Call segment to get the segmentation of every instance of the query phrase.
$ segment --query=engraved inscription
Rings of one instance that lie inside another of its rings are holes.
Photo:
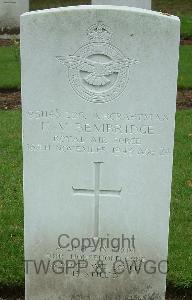
[[[106,103],[118,97],[126,87],[130,66],[138,62],[137,60],[124,57],[120,50],[110,44],[112,33],[110,28],[99,21],[97,24],[91,26],[88,30],[88,38],[90,39],[90,43],[79,49],[74,55],[64,56],[56,56],[57,60],[68,67],[69,71],[69,80],[72,87],[79,96],[92,103]]]
[[[83,188],[81,189],[72,187],[73,190],[75,195],[83,195],[85,196],[90,195],[94,195],[95,201],[95,211],[94,216],[95,214],[94,227],[94,237],[98,237],[99,235],[99,207],[100,197],[101,195],[114,196],[120,197],[120,196],[122,189],[116,190],[104,190],[100,189],[100,168],[102,163],[103,165],[103,162],[94,162],[95,168],[95,184],[94,189],[89,189]]]
[[[39,138],[34,138],[33,142],[29,141],[26,143],[28,152],[48,152],[73,153],[79,154],[84,153],[94,154],[95,153],[107,153],[116,156],[122,155],[130,158],[134,156],[141,157],[154,157],[152,156],[169,157],[171,154],[171,146],[164,144],[163,137],[159,145],[159,139],[167,131],[167,123],[171,117],[163,113],[147,113],[97,112],[88,113],[81,111],[73,111],[71,112],[56,108],[52,110],[41,110],[27,111],[26,115],[31,127],[35,125],[35,129],[37,136],[40,134]]]

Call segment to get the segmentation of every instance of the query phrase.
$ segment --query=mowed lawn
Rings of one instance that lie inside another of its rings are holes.
[[[0,244],[0,255],[1,259],[0,268],[0,285],[8,283],[9,284],[21,284],[23,281],[23,220],[22,187],[22,163],[21,140],[21,113],[18,111],[0,111]]]
[[[18,52],[18,48],[15,45],[7,47],[0,47],[0,89],[20,89],[20,65]],[[187,89],[192,89],[192,46],[188,45],[180,46],[180,54],[179,71],[178,88]]]
[[[18,53],[18,47],[14,46],[6,47],[0,47],[0,89],[19,89],[20,87],[20,61]]]
[[[176,120],[175,147],[174,156],[173,176],[172,193],[171,217],[170,228],[169,253],[169,267],[168,280],[177,286],[188,287],[192,287],[192,110],[177,111]]]
[[[186,46],[180,46],[180,54],[179,69],[178,88],[184,89],[188,89],[192,88],[192,46],[188,45],[184,45]]]
[[[0,228],[1,240],[0,255],[1,259],[0,270],[0,286],[5,285],[22,285],[24,281],[23,254],[23,209],[22,186],[22,163],[21,140],[21,113],[19,110],[11,111],[0,111],[0,206]],[[192,193],[192,158],[191,154],[192,146],[192,110],[183,110],[177,112],[176,121],[175,147],[174,158],[172,195],[169,252],[169,265],[168,282],[173,285],[179,287],[192,287],[192,239],[191,235],[192,221],[191,215]]]
[[[0,238],[1,242],[0,249],[0,255],[1,259],[0,268],[0,286],[6,286],[23,285],[24,281],[23,244],[23,208],[22,185],[22,162],[21,139],[21,112],[18,110],[0,111]],[[170,230],[169,249],[169,264],[168,283],[178,287],[192,287],[192,216],[191,212],[192,198],[192,110],[177,111],[176,125],[173,177]],[[18,47],[13,44],[11,47],[0,47],[0,89],[20,89],[20,65]],[[192,37],[192,0],[152,0],[153,4],[153,9],[164,12],[177,15],[181,17],[181,36],[184,38]],[[178,87],[183,89],[192,88],[192,46],[180,46],[180,53],[179,74]],[[82,0],[30,0],[30,9],[32,10],[63,6],[83,4],[90,4],[90,1]]]

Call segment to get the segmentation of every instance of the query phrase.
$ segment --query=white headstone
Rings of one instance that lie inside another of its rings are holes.
[[[125,6],[141,8],[146,9],[151,9],[151,0],[92,0],[92,4],[95,5],[110,5]]]
[[[0,0],[0,27],[3,28],[12,27],[10,28],[15,28],[20,26],[20,15],[28,11],[29,9],[29,0]]]
[[[25,209],[26,299],[51,300],[117,300],[138,299],[163,300],[166,288],[166,262],[168,250],[168,235],[171,189],[175,113],[179,40],[179,18],[139,9],[102,6],[80,6],[27,13],[21,17],[22,92],[23,104],[24,197]]]

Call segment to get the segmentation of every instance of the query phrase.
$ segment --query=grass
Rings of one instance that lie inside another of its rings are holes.
[[[192,38],[192,13],[191,16],[180,16],[181,22],[181,38],[183,39],[187,39]]]
[[[7,47],[0,47],[0,88],[4,89],[19,88],[20,88],[20,65],[18,47],[13,44],[13,46]]]
[[[19,57],[17,53],[18,49],[17,46],[13,46],[9,47],[0,47],[0,89],[3,89],[20,88],[20,68]],[[188,89],[192,88],[192,46],[188,45],[184,46],[180,46],[180,55],[179,72],[178,87],[184,89]]]
[[[180,49],[180,57],[179,68],[179,72],[178,87],[182,89],[187,89],[192,88],[192,46],[187,45],[185,46],[181,46]]]
[[[192,287],[192,219],[191,215],[192,193],[192,120],[192,110],[185,111],[178,111],[176,119],[175,147],[174,158],[173,177],[172,194],[171,216],[170,229],[169,252],[169,267],[168,280],[175,285],[181,287]]]
[[[0,185],[0,226],[1,240],[0,255],[1,259],[0,270],[0,285],[20,285],[24,282],[23,259],[23,214],[22,191],[22,165],[21,142],[21,111],[0,111]],[[169,252],[169,265],[168,282],[173,285],[179,287],[192,287],[192,237],[191,233],[192,223],[191,213],[192,193],[192,158],[191,154],[192,148],[192,110],[177,111],[176,122],[175,147],[174,160],[172,194],[171,216],[170,229]]]
[[[22,191],[22,164],[21,141],[21,115],[20,111],[0,111],[0,220],[0,230],[1,240],[0,255],[1,259],[0,270],[0,285],[20,285],[24,282],[23,259],[23,214]],[[192,162],[192,111],[184,111],[177,111],[176,124],[175,144],[172,195],[170,231],[169,248],[169,265],[168,282],[177,287],[192,287],[192,236],[191,232],[192,224],[191,212],[192,196],[192,172],[191,168]],[[20,66],[17,46],[13,45],[12,47],[0,47],[0,89],[20,88]],[[153,0],[153,9],[181,16],[182,21],[181,32],[181,36],[184,38],[192,37],[192,7],[191,0]],[[180,51],[179,76],[178,84],[179,88],[192,88],[192,46],[181,46]],[[31,10],[63,6],[82,4],[89,4],[91,1],[81,0],[31,0]]]
[[[6,283],[19,284],[23,281],[23,215],[22,192],[22,164],[21,141],[21,116],[19,111],[10,111],[6,112],[0,111],[0,186],[0,230],[1,240],[0,255],[1,259],[0,270],[0,281],[1,285]]]

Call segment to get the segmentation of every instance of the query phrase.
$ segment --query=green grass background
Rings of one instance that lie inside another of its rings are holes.
[[[0,285],[21,285],[24,281],[23,258],[23,211],[22,188],[22,163],[21,140],[21,111],[0,111],[0,198],[0,226],[1,240],[0,255],[1,259],[0,270]],[[192,220],[191,215],[192,193],[192,119],[192,110],[183,110],[177,112],[176,119],[175,145],[174,158],[171,215],[169,249],[169,265],[168,282],[177,287],[192,287]]]
[[[0,89],[8,89],[13,88],[17,89],[20,88],[20,64],[19,60],[18,49],[15,45],[8,47],[0,47]],[[192,88],[192,46],[188,45],[185,45],[180,47],[180,53],[179,72],[178,87],[182,89],[188,89]]]
[[[23,280],[23,215],[22,192],[22,163],[21,140],[21,113],[18,111],[0,111],[0,237],[1,235],[0,256],[1,260],[0,267],[0,285],[5,284],[20,284]]]
[[[14,45],[14,40],[13,45],[9,47],[0,47],[0,89],[20,89],[20,71],[19,52],[18,47]],[[176,0],[153,0],[153,9],[160,11],[171,13],[181,16],[182,24],[182,36],[186,38],[192,37],[192,0],[184,0],[180,1]],[[179,72],[178,87],[182,89],[192,89],[192,45],[180,46],[180,55]],[[30,5],[32,10],[38,9],[49,8],[59,6],[70,5],[85,4],[89,4],[91,1],[81,0],[31,0]]]
[[[169,246],[169,267],[168,280],[176,286],[185,287],[192,287],[192,110],[184,110],[182,111],[178,111],[176,115],[175,149],[174,154],[173,177],[171,211],[170,233]]]
[[[18,89],[20,88],[20,60],[18,54],[18,47],[14,46],[6,47],[0,47],[0,89],[9,89],[13,88]]]
[[[188,45],[184,45],[186,46],[180,46],[180,52],[179,69],[178,88],[185,89],[187,89],[192,88],[192,46]]]
[[[0,286],[5,285],[22,285],[24,281],[23,250],[23,215],[22,180],[22,162],[21,139],[21,111],[0,111],[0,233],[1,237],[0,254],[1,259],[0,268]],[[192,196],[192,110],[177,111],[176,120],[175,147],[174,158],[171,212],[169,250],[169,265],[168,282],[173,285],[179,287],[188,287],[192,288],[192,216],[191,212]],[[20,88],[20,65],[18,55],[18,49],[15,45],[11,47],[0,47],[0,89],[13,88]],[[192,0],[153,0],[153,9],[164,12],[181,16],[182,24],[181,31],[183,37],[187,38],[192,37]],[[192,46],[180,46],[179,78],[178,83],[179,88],[192,88]],[[80,0],[76,1],[72,0],[30,0],[31,10],[67,5],[88,4],[91,1]]]

